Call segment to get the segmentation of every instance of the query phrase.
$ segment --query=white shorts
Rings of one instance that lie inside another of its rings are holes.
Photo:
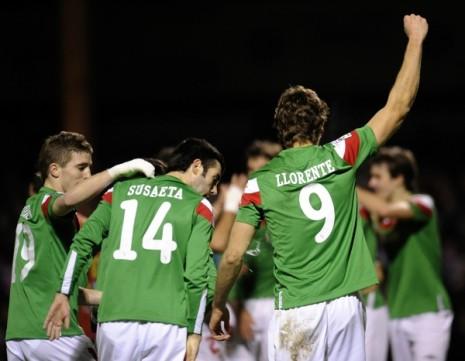
[[[453,320],[453,316],[452,312],[448,310],[443,310],[445,311],[425,313],[409,317],[397,319],[391,319],[389,322],[389,330],[392,354],[393,361],[409,361],[428,360],[441,361],[446,360],[450,340],[451,326]]]
[[[268,361],[268,330],[274,311],[274,298],[264,298],[262,299],[250,299],[245,301],[244,307],[250,314],[254,322],[253,327],[254,335],[254,339],[246,345],[254,357],[254,360],[261,361]]]
[[[183,361],[185,356],[186,351],[187,329],[176,325],[146,322],[147,323],[135,322],[106,322],[99,323],[97,331],[97,347],[99,360],[125,361],[129,360],[134,361],[142,360],[147,361]]]
[[[365,337],[366,361],[386,361],[388,353],[388,325],[389,319],[387,306],[384,306],[377,308],[370,307],[370,299],[375,297],[375,293],[373,292],[368,295],[368,300],[366,308],[366,332]]]
[[[333,361],[356,361],[365,360],[365,313],[364,306],[356,295],[348,295],[331,301],[285,310],[275,310],[269,331],[269,345],[268,349],[270,361],[282,361],[287,360],[310,361],[318,360]]]
[[[62,361],[83,361],[96,360],[96,352],[92,341],[84,334],[79,336],[65,336],[53,341],[41,339],[17,340],[11,340],[6,342],[7,350],[7,357],[8,361],[47,361],[51,360]]]

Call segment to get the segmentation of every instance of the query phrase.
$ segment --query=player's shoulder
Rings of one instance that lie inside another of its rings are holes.
[[[419,194],[412,194],[410,198],[411,201],[416,204],[432,209],[435,207],[435,203],[433,198],[431,195],[422,193],[417,193]]]
[[[208,222],[213,224],[214,220],[213,207],[211,203],[207,198],[203,197],[202,197],[198,203],[196,209],[196,213],[200,216],[206,219]]]

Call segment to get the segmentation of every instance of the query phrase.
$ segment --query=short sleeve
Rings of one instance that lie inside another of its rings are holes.
[[[412,196],[409,202],[412,211],[414,216],[413,219],[419,222],[426,222],[432,218],[433,214],[434,206],[434,202],[432,198],[428,195],[421,194],[417,194]]]
[[[236,221],[242,223],[246,223],[251,225],[256,228],[258,228],[260,224],[262,217],[262,203],[260,190],[257,177],[249,180],[243,193],[241,200],[239,211],[236,217]]]
[[[372,130],[369,126],[364,126],[344,135],[331,143],[339,157],[352,166],[357,169],[366,159],[377,151],[378,146],[376,138]]]

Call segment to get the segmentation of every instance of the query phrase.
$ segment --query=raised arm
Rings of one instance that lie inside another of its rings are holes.
[[[66,192],[53,203],[52,208],[53,213],[58,216],[63,216],[81,204],[95,197],[116,180],[122,177],[129,177],[139,172],[144,174],[148,177],[153,177],[154,173],[154,166],[150,163],[140,158],[119,164],[102,172],[98,173],[76,185],[72,190]]]
[[[375,135],[379,145],[385,143],[390,137],[400,126],[410,110],[413,104],[419,86],[422,51],[423,42],[428,32],[428,25],[427,20],[418,15],[411,14],[404,17],[404,29],[408,38],[408,42],[405,50],[403,62],[394,84],[389,94],[386,105],[374,115],[368,123]]]

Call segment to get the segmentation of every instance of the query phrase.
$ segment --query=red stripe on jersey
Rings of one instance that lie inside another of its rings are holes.
[[[209,223],[213,223],[213,214],[211,210],[206,206],[202,203],[199,203],[199,204],[196,210],[197,214],[198,214],[206,219]]]
[[[246,206],[250,204],[259,205],[261,205],[261,197],[259,192],[255,192],[253,193],[245,193],[243,194],[241,199],[240,206]]]
[[[423,203],[418,200],[414,200],[414,204],[419,208],[422,213],[431,218],[433,211],[430,207]]]
[[[357,159],[358,154],[359,150],[360,140],[358,133],[356,131],[352,131],[351,136],[345,139],[345,149],[344,160],[348,163],[352,165],[354,165]]]
[[[73,219],[74,225],[77,233],[78,230],[79,231],[82,225],[81,224],[78,216],[75,212]]]
[[[102,197],[102,200],[106,202],[111,205],[112,203],[112,193],[111,191],[107,191]]]
[[[379,227],[385,230],[391,229],[392,228],[396,225],[397,221],[395,219],[387,218],[382,218],[379,223]]]
[[[44,201],[41,205],[42,212],[46,219],[47,218],[49,217],[48,208],[52,197],[48,196],[48,197],[45,202]]]
[[[362,219],[366,220],[369,219],[369,213],[367,209],[363,207],[362,206],[359,210],[359,213]]]

